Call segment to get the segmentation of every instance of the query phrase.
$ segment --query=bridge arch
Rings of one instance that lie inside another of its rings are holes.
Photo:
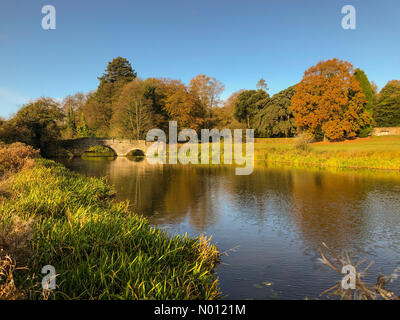
[[[105,156],[109,157],[113,156],[117,156],[117,152],[112,148],[109,146],[105,144],[99,144],[90,147],[85,151],[84,151],[83,155],[90,156]]]
[[[138,157],[143,157],[145,156],[145,152],[143,150],[139,149],[134,149],[130,151],[129,151],[127,155],[127,156]]]

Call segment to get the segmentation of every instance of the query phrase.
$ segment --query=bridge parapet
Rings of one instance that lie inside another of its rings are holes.
[[[116,139],[112,138],[86,137],[88,138],[81,138],[65,140],[61,140],[60,144],[64,149],[71,153],[75,156],[81,156],[84,152],[88,151],[92,147],[98,145],[104,146],[112,149],[117,156],[125,156],[132,151],[137,150],[142,151],[144,155],[147,151],[148,145],[145,140]]]

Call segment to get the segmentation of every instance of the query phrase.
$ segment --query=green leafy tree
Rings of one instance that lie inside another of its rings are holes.
[[[117,102],[120,94],[125,84],[136,78],[137,74],[133,69],[129,61],[124,58],[118,57],[109,62],[105,73],[99,78],[100,82],[96,92],[88,98],[87,102],[83,109],[89,126],[98,136],[105,136],[109,135],[112,116],[113,114],[113,104]]]
[[[71,108],[69,109],[68,109],[66,117],[66,130],[68,135],[72,138],[76,135],[76,128],[75,113],[73,109]]]
[[[292,136],[296,133],[295,120],[293,115],[289,108],[291,104],[291,100],[295,92],[295,86],[292,86],[276,94],[266,103],[265,107],[258,112],[254,119],[254,125],[257,135],[263,137],[288,137]]]
[[[16,133],[16,128],[8,121],[3,118],[0,118],[0,145],[4,143],[8,143],[16,141],[18,141],[17,137],[15,137]]]
[[[89,127],[86,121],[86,119],[84,114],[82,111],[80,122],[76,129],[76,133],[78,137],[89,137],[93,135],[93,133],[91,129]]]
[[[146,85],[141,79],[136,79],[126,85],[122,91],[118,102],[115,106],[112,122],[113,132],[113,136],[117,136],[122,138],[139,139],[144,139],[148,130],[152,128],[153,117],[151,100],[146,97]]]
[[[354,71],[354,75],[356,79],[359,83],[361,88],[367,99],[367,103],[365,104],[364,109],[367,112],[372,116],[374,103],[375,99],[375,96],[373,88],[368,78],[363,70],[357,69]],[[369,135],[372,131],[373,127],[372,128],[372,124],[369,124],[364,127],[360,129],[359,137],[365,137]]]
[[[61,102],[61,107],[66,116],[65,122],[65,126],[62,137],[65,138],[72,138],[76,137],[77,123],[79,120],[78,116],[82,111],[83,106],[85,105],[87,96],[83,93],[80,92],[73,95],[70,95],[63,99],[62,104]]]
[[[127,82],[131,81],[137,77],[137,74],[132,67],[130,63],[126,58],[118,57],[109,62],[106,71],[102,76],[98,78],[101,82],[111,83],[123,80]]]
[[[89,96],[87,102],[83,108],[83,111],[89,127],[99,136],[107,136],[110,128],[110,123],[112,115],[112,108],[113,86],[111,83],[104,83],[99,85],[97,91]]]
[[[269,96],[267,92],[263,90],[245,90],[238,95],[235,101],[234,116],[238,121],[247,125],[247,128],[250,128],[252,119],[256,115],[259,110],[264,107],[269,100]]]
[[[257,83],[256,88],[259,90],[264,90],[264,91],[268,92],[268,89],[269,90],[266,82],[262,77]]]
[[[400,80],[392,80],[387,83],[378,96],[377,103],[374,109],[374,118],[377,126],[382,127],[389,127],[400,126]]]
[[[168,113],[164,110],[166,96],[165,79],[149,78],[144,81],[144,94],[145,98],[149,100],[151,105],[151,108],[153,116],[153,127],[156,127],[166,131],[168,130]]]
[[[367,99],[367,103],[365,105],[364,110],[371,111],[372,113],[374,97],[374,92],[370,82],[364,71],[359,69],[354,70],[354,75],[356,79],[359,83],[361,88],[365,95]]]
[[[3,127],[0,133],[0,139],[6,143],[21,142],[32,146],[35,148],[40,149],[42,154],[46,155],[49,147],[55,143],[60,136],[62,121],[64,118],[64,114],[59,107],[59,104],[52,99],[44,97],[25,105],[9,120],[1,127]]]

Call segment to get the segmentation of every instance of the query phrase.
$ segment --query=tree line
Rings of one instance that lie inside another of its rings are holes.
[[[188,85],[179,80],[163,78],[139,78],[131,64],[126,58],[118,57],[109,62],[103,75],[98,78],[99,82],[97,89],[86,94],[78,93],[67,97],[60,102],[50,98],[43,97],[22,106],[19,111],[8,120],[0,119],[0,140],[6,143],[18,141],[43,149],[53,141],[61,138],[65,139],[93,136],[138,139],[144,139],[147,131],[153,128],[168,129],[168,120],[177,121],[180,128],[191,128],[198,130],[205,128],[254,128],[257,137],[292,137],[300,133],[306,133],[314,140],[325,139],[335,141],[357,137],[367,137],[375,126],[400,126],[400,80],[391,80],[379,93],[377,86],[369,80],[364,71],[355,68],[348,62],[337,59],[322,61],[305,71],[303,79],[298,83],[270,97],[268,87],[264,79],[259,80],[255,89],[237,91],[223,102],[221,96],[225,85],[213,77],[202,75],[195,76]]]
[[[241,123],[245,123],[248,128],[254,128],[258,137],[291,137],[301,133],[307,134],[313,140],[326,139],[332,141],[337,141],[359,137],[366,137],[371,134],[373,127],[385,127],[400,126],[400,80],[390,80],[380,93],[375,83],[370,81],[363,70],[353,68],[351,63],[337,59],[332,60],[322,61],[305,71],[303,78],[300,82],[270,97],[263,85],[263,79],[257,84],[258,90],[244,90],[235,97],[234,115]]]

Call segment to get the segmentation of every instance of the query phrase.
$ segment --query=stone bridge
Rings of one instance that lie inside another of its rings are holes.
[[[68,140],[64,140],[60,141],[60,146],[68,152],[75,156],[81,156],[84,152],[88,151],[91,147],[99,145],[107,147],[113,151],[117,156],[125,156],[129,153],[133,151],[139,151],[145,156],[147,149],[151,143],[148,143],[144,140],[115,139],[111,138],[106,138],[88,137],[86,138],[81,138]]]

